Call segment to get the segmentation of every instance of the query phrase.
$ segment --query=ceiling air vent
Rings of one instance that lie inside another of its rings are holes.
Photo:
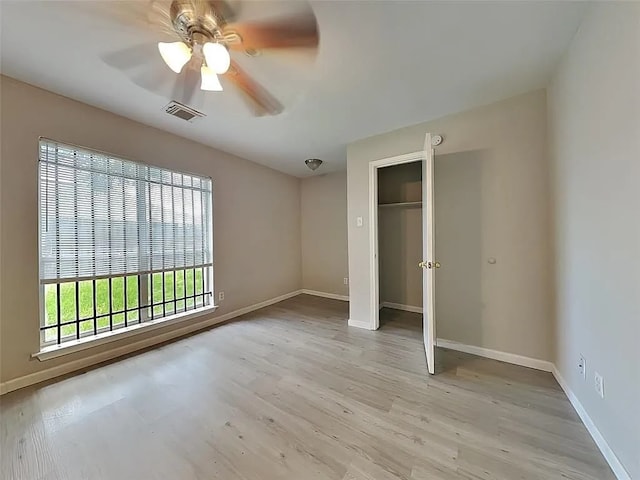
[[[192,123],[195,119],[207,116],[204,113],[200,112],[178,102],[172,100],[168,105],[164,107],[165,112],[171,115],[187,121]]]

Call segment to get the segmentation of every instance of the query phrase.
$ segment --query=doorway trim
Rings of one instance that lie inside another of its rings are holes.
[[[379,286],[378,215],[378,169],[380,168],[425,160],[426,156],[424,150],[381,159],[369,162],[369,242],[371,254],[369,260],[370,286],[370,310],[372,313],[369,326],[370,331],[379,329],[379,307],[380,303],[379,298]]]

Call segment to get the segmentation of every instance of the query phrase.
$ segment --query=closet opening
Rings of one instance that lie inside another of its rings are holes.
[[[413,162],[381,167],[378,171],[377,181],[378,191],[377,213],[378,217],[379,311],[379,322],[381,327],[390,322],[416,322],[421,326],[423,318],[415,313],[422,313],[423,301],[422,269],[417,266],[422,260],[422,161]]]

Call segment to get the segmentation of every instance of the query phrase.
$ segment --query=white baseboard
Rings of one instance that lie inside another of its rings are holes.
[[[423,308],[421,307],[401,304],[389,302],[382,302],[380,307],[411,312],[416,313],[423,313]]]
[[[586,411],[581,403],[565,381],[555,365],[554,364],[552,372],[558,383],[563,390],[580,418],[585,426],[618,480],[631,480],[631,477],[613,451]]]
[[[4,382],[0,384],[0,395],[63,375],[146,348],[168,341],[231,319],[274,304],[301,294],[301,289],[265,301],[195,323],[155,336],[138,341],[104,352],[92,355],[20,377]]]
[[[300,293],[331,299],[345,301],[349,302],[349,296],[318,291],[306,289],[302,289]]]
[[[353,327],[369,330],[373,330],[369,322],[366,322],[350,319],[348,321],[348,326]]]
[[[301,290],[298,290],[282,295],[245,307],[239,309],[214,318],[220,322],[225,321],[254,311],[280,302],[299,295],[304,292]]]
[[[515,354],[499,351],[477,346],[465,344],[445,339],[438,338],[436,341],[437,346],[467,353],[509,363],[549,372],[553,372],[553,365],[551,362]]]

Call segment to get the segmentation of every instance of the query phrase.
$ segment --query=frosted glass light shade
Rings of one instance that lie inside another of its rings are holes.
[[[176,42],[170,43],[158,42],[158,49],[160,54],[167,66],[176,73],[180,73],[185,64],[189,61],[192,55],[191,49],[183,42]]]
[[[217,74],[223,74],[227,72],[230,66],[230,56],[226,47],[218,43],[209,42],[204,44],[203,49],[203,53],[206,60],[207,66]]]
[[[222,85],[221,85],[217,75],[212,69],[208,67],[203,65],[201,68],[201,90],[210,91],[223,91]]]
[[[321,166],[320,165],[324,162],[322,160],[315,158],[311,158],[313,159],[308,159],[304,161],[308,168],[309,168],[313,171],[314,171]]]

